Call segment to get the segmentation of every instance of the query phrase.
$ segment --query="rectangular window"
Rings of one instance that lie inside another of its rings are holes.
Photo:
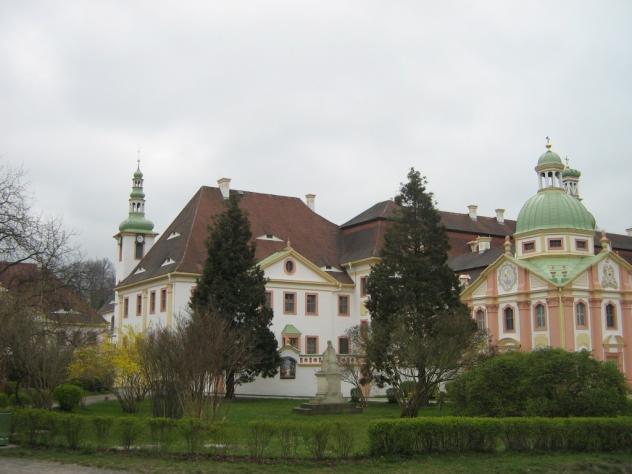
[[[118,258],[119,262],[122,261],[122,241],[123,237],[120,237],[120,239],[118,245]]]
[[[587,240],[581,239],[576,239],[575,242],[576,250],[585,251],[588,249],[588,244]]]
[[[272,309],[272,292],[270,291],[266,291],[265,294],[265,307],[269,309]]]
[[[338,353],[341,354],[349,354],[349,338],[345,336],[346,337],[339,337],[338,342],[339,348]]]
[[[533,241],[529,241],[527,242],[523,242],[522,246],[523,248],[523,253],[529,253],[535,251],[535,242]]]
[[[549,239],[548,241],[548,245],[549,249],[554,250],[564,249],[563,248],[563,246],[562,239]]]
[[[338,315],[341,316],[349,316],[350,314],[349,301],[349,296],[347,295],[338,295]]]
[[[298,350],[300,350],[299,343],[299,337],[297,336],[289,336],[287,339],[287,344],[297,349]]]
[[[142,311],[142,297],[139,293],[136,297],[136,315],[139,316],[141,315]]]
[[[318,314],[318,294],[311,294],[309,293],[305,295],[305,314],[314,316]]]
[[[129,299],[130,298],[126,297],[124,299],[124,318],[127,318],[129,314]]]
[[[167,290],[166,288],[162,288],[160,292],[160,312],[164,312],[166,311],[167,301]]]
[[[296,313],[296,293],[286,292],[284,292],[284,314],[291,314],[295,315]]]
[[[361,320],[360,323],[360,334],[362,337],[366,337],[368,335],[368,331],[369,323],[367,320]]]
[[[360,296],[363,297],[367,295],[367,289],[366,287],[367,277],[361,277],[360,280]]]
[[[155,314],[156,304],[156,293],[155,291],[151,291],[150,294],[150,305],[149,310],[150,314]]]
[[[318,337],[316,336],[306,336],[305,339],[305,353],[308,354],[318,354]]]

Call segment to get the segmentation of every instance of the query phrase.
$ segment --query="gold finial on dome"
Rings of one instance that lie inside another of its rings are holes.
[[[546,141],[546,148],[550,150],[552,145],[550,140],[551,140],[549,136],[547,136],[545,137]]]

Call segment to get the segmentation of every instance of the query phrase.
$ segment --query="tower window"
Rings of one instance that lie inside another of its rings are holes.
[[[150,306],[149,310],[150,314],[154,314],[155,313],[156,305],[156,293],[155,291],[151,291],[150,294]]]
[[[139,316],[141,315],[142,311],[142,297],[140,294],[136,296],[136,315]]]
[[[558,250],[563,249],[563,244],[562,239],[549,239],[548,242],[548,246],[550,250]]]
[[[576,239],[575,242],[576,250],[580,250],[584,251],[588,249],[588,244],[587,240],[581,239]]]
[[[163,287],[160,291],[160,312],[164,312],[166,311],[167,303],[167,289]]]
[[[363,297],[367,295],[367,289],[366,285],[367,281],[367,277],[361,277],[360,280],[360,296]]]
[[[129,314],[129,299],[130,298],[126,297],[124,299],[124,318],[127,318]]]
[[[139,260],[143,258],[144,248],[144,242],[136,242],[135,245],[135,259]]]

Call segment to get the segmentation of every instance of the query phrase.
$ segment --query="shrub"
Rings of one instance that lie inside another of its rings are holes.
[[[85,417],[78,415],[65,415],[61,421],[61,428],[66,440],[68,447],[72,449],[76,449],[80,446],[81,436],[85,426]]]
[[[281,455],[285,458],[295,457],[296,456],[301,436],[301,428],[300,424],[287,422],[281,424],[278,429],[278,434],[281,447]]]
[[[167,450],[173,442],[173,433],[176,425],[176,421],[170,418],[154,417],[149,419],[148,423],[150,432],[150,436],[152,443],[158,448],[162,450]]]
[[[7,408],[9,404],[9,396],[5,393],[0,393],[0,410],[3,410]]]
[[[473,416],[538,416],[553,417],[584,416],[613,416],[625,413],[627,408],[625,379],[614,365],[595,360],[586,352],[569,352],[559,349],[546,349],[528,353],[516,352],[489,358],[478,367],[462,374],[449,386],[449,393],[454,401],[456,413]]]
[[[48,410],[38,409],[24,409],[16,412],[12,417],[12,429],[13,437],[19,444],[26,444],[34,446],[40,443],[39,436],[42,430],[46,428],[47,421],[49,414]]]
[[[141,435],[144,427],[142,421],[130,416],[119,418],[118,426],[121,445],[127,450],[130,450],[131,448]]]
[[[441,453],[448,452],[456,453],[471,452],[494,452],[502,445],[505,451],[514,452],[547,451],[551,452],[564,451],[601,452],[625,450],[629,452],[632,448],[632,418],[627,417],[609,418],[517,418],[475,418],[444,417],[440,418],[420,418],[409,420],[393,420],[373,422],[369,427],[369,446],[372,455],[410,455],[437,452]]]
[[[334,451],[339,458],[348,458],[353,449],[355,437],[355,434],[353,424],[337,422],[333,426],[333,441]]]
[[[103,449],[107,447],[110,436],[114,422],[114,417],[97,416],[92,418],[92,422],[94,430],[97,448]]]
[[[199,451],[202,445],[204,435],[208,432],[208,428],[201,420],[194,418],[185,418],[178,421],[178,428],[185,440],[189,453],[195,453]]]
[[[302,434],[304,442],[311,455],[317,459],[321,459],[325,456],[330,434],[330,425],[325,423],[316,423],[314,424],[305,425]]]
[[[396,404],[397,403],[397,399],[395,390],[392,388],[388,388],[386,391],[386,395],[388,403],[392,404]]]
[[[9,403],[11,406],[22,407],[27,407],[32,405],[32,400],[31,396],[27,391],[23,390],[19,390],[19,392],[10,394],[9,397]]]
[[[68,384],[62,384],[55,388],[53,394],[54,398],[59,404],[60,409],[64,411],[72,411],[79,406],[79,404],[83,396],[83,391],[79,386]]]
[[[253,421],[249,423],[249,447],[251,456],[260,461],[263,459],[266,449],[269,445],[276,431],[275,426],[271,423],[267,421]]]
[[[7,381],[5,384],[4,394],[5,393],[9,396],[15,394],[17,389],[17,383],[14,381]]]

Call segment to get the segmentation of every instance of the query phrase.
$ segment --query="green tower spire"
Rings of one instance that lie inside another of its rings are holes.
[[[134,172],[132,182],[133,184],[129,199],[129,214],[127,219],[120,224],[119,229],[122,232],[145,233],[152,232],[154,225],[151,221],[145,218],[144,210],[145,206],[145,195],[143,191],[143,175],[140,169],[140,160],[137,160],[137,170]]]

